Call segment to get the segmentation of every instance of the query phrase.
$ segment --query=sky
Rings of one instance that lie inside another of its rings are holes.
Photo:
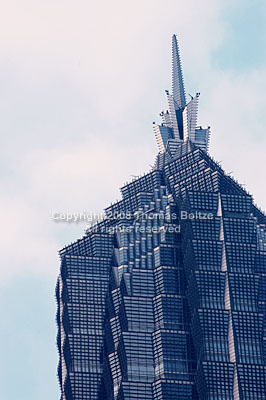
[[[72,213],[99,212],[110,203],[120,198],[119,188],[134,175],[139,175],[149,171],[158,151],[151,123],[160,121],[159,114],[166,106],[165,89],[171,89],[171,35],[178,34],[186,89],[189,94],[201,93],[199,108],[199,125],[211,126],[210,154],[254,196],[255,202],[266,211],[265,164],[266,136],[264,122],[266,103],[266,6],[265,0],[189,0],[185,1],[173,0],[97,1],[41,0],[2,0],[0,20],[0,131],[1,136],[0,165],[1,187],[0,191],[1,221],[0,311],[1,315],[0,342],[2,361],[0,367],[0,399],[36,400],[59,399],[59,390],[56,374],[57,362],[54,288],[59,269],[58,250],[83,235],[87,222],[73,223],[55,222],[52,218],[53,212]]]

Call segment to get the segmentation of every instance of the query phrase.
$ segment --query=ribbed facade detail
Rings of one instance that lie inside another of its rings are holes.
[[[169,111],[162,112],[163,124],[154,127],[160,151],[150,172],[121,187],[122,199],[106,208],[104,220],[91,227],[83,238],[60,251],[61,263],[60,272],[56,289],[58,334],[57,338],[59,357],[58,376],[63,400],[264,400],[266,396],[266,215],[255,206],[251,195],[207,154],[210,129],[196,128],[198,94],[186,105],[181,65],[177,39],[173,37],[173,96],[168,93]]]

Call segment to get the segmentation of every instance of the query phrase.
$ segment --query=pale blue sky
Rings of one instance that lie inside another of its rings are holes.
[[[226,29],[226,33],[223,42],[213,53],[213,58],[214,64],[217,68],[230,69],[237,73],[248,72],[261,67],[265,66],[266,49],[265,42],[266,35],[265,12],[265,4],[263,0],[255,0],[253,1],[243,1],[241,8],[238,2],[231,2],[231,6],[226,7],[221,14],[224,25]]]
[[[187,93],[201,92],[199,115],[199,124],[212,126],[212,134],[210,151],[227,171],[234,171],[234,176],[250,190],[259,205],[266,210],[265,171],[265,134],[264,117],[266,105],[266,34],[266,7],[264,1],[217,0],[187,1],[165,0],[163,7],[161,1],[153,0],[126,2],[119,1],[91,3],[82,0],[70,1],[11,0],[3,5],[0,20],[0,121],[1,143],[0,174],[2,181],[0,197],[2,215],[0,296],[1,318],[0,342],[2,358],[0,369],[0,398],[4,400],[35,400],[60,399],[56,375],[57,362],[54,289],[59,266],[57,249],[83,235],[85,224],[57,224],[51,221],[51,214],[54,210],[69,212],[98,211],[119,197],[119,187],[132,176],[148,171],[154,160],[157,150],[152,128],[152,121],[159,121],[159,113],[166,105],[164,90],[170,88],[171,36],[175,32],[179,38]]]

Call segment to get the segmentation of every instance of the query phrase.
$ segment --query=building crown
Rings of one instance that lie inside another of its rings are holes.
[[[162,122],[161,124],[153,124],[156,139],[161,153],[167,151],[171,153],[177,149],[178,145],[189,140],[202,149],[207,152],[208,148],[210,133],[210,127],[207,128],[197,127],[198,104],[200,93],[196,93],[194,97],[190,96],[191,98],[187,104],[184,85],[182,69],[178,43],[176,35],[173,35],[172,40],[172,93],[171,95],[167,89],[166,93],[168,104],[168,110],[161,112]]]

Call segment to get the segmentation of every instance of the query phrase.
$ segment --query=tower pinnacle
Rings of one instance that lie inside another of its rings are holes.
[[[172,38],[172,89],[173,97],[178,108],[184,108],[186,105],[186,101],[184,85],[183,78],[181,62],[178,43],[176,36],[177,35],[173,35]]]
[[[173,35],[172,40],[172,93],[171,95],[167,89],[166,93],[168,104],[168,110],[160,113],[162,120],[162,124],[153,124],[154,129],[160,152],[163,153],[170,147],[166,145],[171,142],[172,144],[171,148],[177,149],[178,145],[189,140],[207,152],[210,133],[209,127],[205,129],[197,126],[198,102],[200,93],[196,93],[194,97],[191,96],[191,100],[187,103],[186,98],[183,77],[178,41],[176,35]]]

